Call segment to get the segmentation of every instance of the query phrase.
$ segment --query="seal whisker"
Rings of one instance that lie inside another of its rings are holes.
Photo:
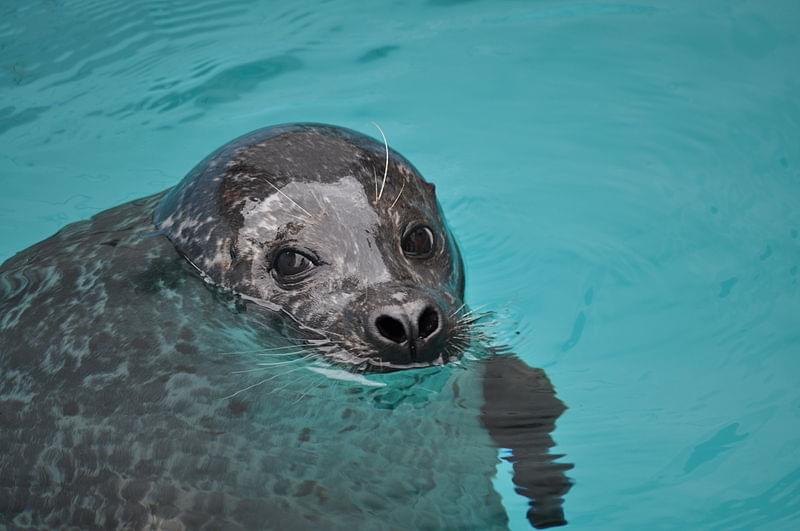
[[[463,317],[468,316],[477,312],[481,310],[486,307],[486,304],[471,308],[467,311],[460,315],[460,317]],[[464,306],[466,305],[462,305],[462,309]]]
[[[231,374],[241,374],[260,371],[266,370],[267,368],[286,365],[292,364],[312,358],[315,355],[310,354],[303,357],[292,360],[269,363],[259,363],[257,368],[241,370],[237,371],[231,371],[230,375]]]
[[[398,201],[404,190],[405,186],[405,180],[402,184],[401,189],[396,198],[387,211],[391,211],[391,210],[395,205]]]
[[[452,317],[462,310],[466,305],[466,303],[462,303],[457,309],[450,314],[450,317]]]
[[[313,353],[313,350],[308,349],[301,350],[290,352],[266,353],[261,353],[256,355],[263,358],[269,357],[271,358],[274,357],[280,357],[296,355],[300,354],[304,354]]]
[[[475,329],[479,331],[485,331],[486,329],[498,327],[501,323],[497,321],[490,321],[488,322],[478,322],[474,323],[475,325]]]
[[[375,188],[375,200],[377,205],[377,203],[379,198],[378,195],[378,188],[377,175],[375,170],[373,166],[373,172]]]
[[[442,353],[442,358],[446,363],[446,360],[449,360],[452,355],[453,351],[450,345],[447,346],[446,345]]]
[[[250,354],[259,354],[284,350],[295,349],[302,347],[303,345],[292,344],[280,347],[273,347],[253,349],[248,350],[230,351],[218,353],[214,355],[220,356],[227,355]]]
[[[314,357],[314,353],[311,353],[299,358],[292,360],[287,361],[269,362],[263,362],[256,364],[260,367],[268,368],[270,367],[281,366],[285,365],[299,362],[304,361],[310,359]]]
[[[267,358],[280,358],[292,356],[302,355],[312,353],[312,350],[308,349],[303,349],[303,350],[287,352],[279,352],[257,353],[251,353],[251,355],[262,359]]]
[[[458,321],[458,323],[467,326],[478,323],[482,317],[478,317],[476,318],[471,318]]]
[[[271,186],[274,189],[298,208],[310,217],[312,217],[312,215],[295,201],[286,194],[280,189],[267,179],[263,178],[265,182]]]
[[[478,321],[486,317],[491,314],[489,312],[483,313],[470,312],[472,313],[462,315],[458,317],[457,321],[463,323],[470,323]]]
[[[223,400],[233,398],[238,395],[246,391],[261,385],[267,382],[284,375],[303,369],[305,367],[298,367],[292,369],[288,371],[282,372],[271,376],[242,389],[232,394],[222,398]]]
[[[295,330],[299,332],[306,331],[310,331],[317,334],[326,340],[330,342],[330,338],[326,335],[331,334],[344,338],[344,336],[336,333],[329,330],[322,331],[310,326],[305,324],[285,308],[281,308],[280,311],[291,319],[295,323],[301,328]]]
[[[291,404],[295,404],[301,401],[308,393],[314,389],[318,388],[323,384],[319,382],[312,382],[312,384],[305,389],[305,391]]]
[[[316,192],[312,190],[311,193],[312,196],[315,200],[320,209],[324,211],[326,209],[325,208],[322,202],[318,196],[317,196]]]
[[[313,373],[309,372],[302,375],[296,379],[288,382],[280,386],[270,390],[267,394],[270,395],[276,393],[289,387],[294,384],[298,383],[302,380],[303,376],[308,377],[313,377],[318,376]],[[308,367],[301,367],[293,370],[292,371],[288,371],[282,374],[288,374],[297,370],[306,368]]]
[[[460,317],[457,321],[458,323],[469,324],[475,323],[482,320],[490,317],[495,314],[492,312],[482,312],[484,313],[476,314],[472,313],[471,315],[466,314]]]
[[[286,212],[285,214],[295,219],[300,221],[305,222],[308,220],[300,216],[293,214],[289,212]]]
[[[372,122],[375,127],[379,130],[383,139],[385,148],[386,156],[386,160],[384,173],[380,191],[377,197],[376,202],[380,201],[384,190],[388,174],[389,158],[389,152],[388,143],[385,135],[382,129],[376,122]]]

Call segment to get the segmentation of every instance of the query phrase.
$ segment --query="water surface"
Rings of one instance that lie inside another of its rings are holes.
[[[274,123],[309,120],[335,123],[373,134],[371,120],[380,123],[392,144],[433,181],[466,257],[469,302],[501,310],[500,334],[531,365],[545,368],[568,407],[553,436],[575,466],[565,509],[573,529],[742,528],[795,529],[800,522],[800,287],[800,66],[800,3],[789,1],[747,2],[413,1],[366,7],[360,2],[297,3],[197,1],[139,2],[53,0],[2,4],[0,20],[0,258],[6,258],[71,222],[119,203],[170,187],[211,150],[246,131]],[[496,483],[514,527],[525,528],[523,501],[512,492],[507,469],[500,467]]]

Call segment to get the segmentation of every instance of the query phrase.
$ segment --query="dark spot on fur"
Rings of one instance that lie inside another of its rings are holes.
[[[161,437],[159,444],[155,445],[152,452],[153,457],[157,460],[162,462],[168,460],[173,453],[174,447],[173,441],[165,437]]]
[[[187,327],[183,327],[180,332],[179,336],[182,340],[190,342],[194,340],[195,339],[195,335],[193,331],[189,328]]]
[[[79,412],[79,405],[74,401],[70,401],[65,403],[62,407],[62,411],[65,416],[76,416]]]
[[[85,529],[97,527],[96,520],[96,514],[93,510],[85,508],[77,508],[72,517],[71,522]]]
[[[109,333],[103,332],[99,332],[89,340],[89,349],[94,354],[103,354],[111,351],[116,343],[114,338]]]
[[[152,460],[147,459],[143,459],[138,461],[134,468],[136,476],[143,477],[153,477],[158,475],[163,472],[163,468],[154,463]]]
[[[248,407],[247,403],[239,399],[234,398],[229,401],[228,405],[228,409],[233,415],[238,416],[242,414],[247,411]]]
[[[152,381],[139,386],[138,385],[135,395],[137,399],[141,403],[157,403],[161,401],[165,398],[167,393],[164,384],[159,381]]]
[[[300,484],[295,492],[295,497],[303,497],[308,495],[312,493],[317,486],[317,482],[313,480],[305,480]]]
[[[206,507],[209,514],[216,515],[222,515],[225,510],[225,501],[224,494],[217,492],[213,492],[209,494],[206,504]]]
[[[200,418],[199,424],[206,430],[210,433],[214,435],[220,435],[224,433],[220,428],[218,420],[212,416],[206,415]]]
[[[132,480],[124,486],[121,492],[123,499],[134,502],[142,500],[147,492],[150,488],[149,482],[140,480]]]
[[[108,246],[115,247],[118,245],[119,241],[118,239],[113,239],[103,242],[102,241],[102,245],[106,245]]]
[[[24,406],[23,402],[15,400],[5,400],[0,402],[0,425],[5,429],[12,429],[22,427],[20,412],[21,412]]]
[[[151,506],[151,511],[156,516],[163,519],[173,519],[179,515],[180,511],[175,505],[169,504],[155,504]]]
[[[245,198],[256,195],[266,197],[271,194],[263,194],[267,179],[274,183],[274,179],[269,178],[273,176],[262,175],[259,170],[243,161],[239,161],[228,166],[218,192],[219,214],[228,220],[231,229],[236,233],[244,225],[244,218],[241,211]],[[265,177],[260,179],[257,177]]]
[[[273,492],[278,495],[286,495],[288,492],[291,485],[287,479],[283,478],[279,478],[273,485]]]
[[[185,281],[185,274],[181,258],[167,259],[160,258],[150,262],[146,270],[134,276],[133,281],[137,291],[147,293],[156,293],[165,289],[175,289]]]
[[[11,488],[0,487],[0,514],[5,515],[15,515],[25,510],[26,504],[25,496],[23,494],[23,489],[15,487]]]
[[[122,447],[117,447],[112,452],[109,457],[109,465],[116,468],[121,469],[126,468],[131,465],[132,459],[132,455],[130,450],[126,448]]]
[[[310,440],[311,430],[309,427],[304,427],[306,428],[303,428],[298,437],[298,442],[306,442]]]
[[[156,349],[157,342],[153,336],[149,335],[150,336],[139,336],[134,338],[131,342],[132,350],[140,351],[146,353],[151,352]]]
[[[184,511],[180,516],[181,522],[189,529],[200,529],[204,524],[208,523],[207,520],[208,520],[206,515],[199,511]]]
[[[222,477],[227,473],[229,460],[227,457],[217,455],[207,456],[207,458],[197,470],[210,478],[215,479]]]
[[[348,276],[341,281],[341,290],[347,292],[353,292],[358,288],[359,284],[359,279],[353,276]]]
[[[197,348],[192,344],[184,342],[178,342],[175,346],[176,351],[182,354],[189,355],[193,355],[198,353]]]

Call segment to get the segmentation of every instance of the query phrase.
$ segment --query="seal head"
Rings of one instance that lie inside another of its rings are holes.
[[[290,124],[259,129],[222,146],[193,169],[157,206],[154,222],[180,252],[210,282],[278,316],[289,336],[312,334],[320,351],[338,362],[390,369],[445,363],[462,349],[467,335],[455,317],[463,307],[464,273],[459,249],[445,221],[432,184],[426,182],[410,162],[382,142],[348,129],[322,124]]]

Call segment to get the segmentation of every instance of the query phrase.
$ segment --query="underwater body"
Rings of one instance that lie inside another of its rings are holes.
[[[549,454],[555,421],[564,409],[545,375],[493,345],[449,345],[450,340],[481,338],[478,314],[464,309],[461,259],[434,203],[426,211],[423,196],[433,192],[404,158],[386,148],[383,189],[401,192],[387,209],[372,192],[372,158],[383,146],[351,131],[311,123],[262,129],[229,143],[203,161],[176,188],[102,212],[20,253],[0,266],[0,418],[1,524],[11,527],[281,529],[504,528],[508,518],[492,485],[498,446],[508,450],[519,492],[532,500],[526,516],[536,528],[564,524],[562,497],[570,488],[565,465]],[[398,260],[392,220],[408,221],[401,216],[428,220],[433,249],[422,257],[420,231],[411,231],[414,253]],[[403,341],[380,329],[381,321],[411,317],[418,300],[428,305],[416,324],[407,322]],[[304,219],[289,213],[309,207],[311,197],[330,207]],[[449,308],[433,299],[449,285],[455,296]],[[421,330],[430,312],[438,316],[432,330]],[[292,253],[287,276],[282,276],[286,253]],[[373,376],[370,369],[406,371]],[[391,269],[370,262],[369,250]],[[378,337],[368,338],[374,320]],[[358,189],[359,168],[366,179]]]

